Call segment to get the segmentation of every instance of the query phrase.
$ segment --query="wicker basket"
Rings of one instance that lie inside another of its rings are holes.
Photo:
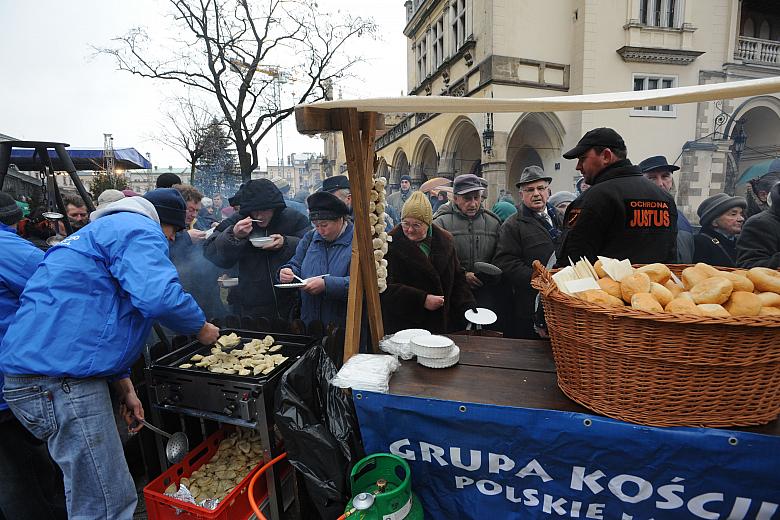
[[[600,414],[627,421],[654,426],[696,426],[719,427],[759,425],[770,422],[780,414],[780,317],[715,318],[648,312],[625,308],[610,308],[578,300],[559,292],[549,272],[537,261],[532,286],[540,292],[551,339],[560,389],[571,399]],[[669,268],[679,275],[685,265],[673,265]]]

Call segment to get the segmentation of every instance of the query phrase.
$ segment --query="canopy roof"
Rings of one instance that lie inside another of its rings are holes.
[[[301,106],[322,109],[355,108],[360,112],[378,112],[385,113],[408,112],[424,113],[539,112],[592,110],[628,108],[643,106],[696,102],[757,96],[780,92],[780,77],[663,89],[595,94],[510,99],[466,97],[436,96],[409,96],[393,98],[381,98],[323,101]]]
[[[103,149],[81,149],[67,148],[67,151],[77,170],[102,170],[104,166]],[[123,148],[114,150],[116,168],[125,170],[136,169],[150,169],[152,166],[150,162],[134,148]],[[30,148],[13,148],[10,162],[16,165],[19,170],[26,171],[36,171],[40,169],[41,163],[34,149]],[[55,170],[66,170],[53,148],[47,148]]]

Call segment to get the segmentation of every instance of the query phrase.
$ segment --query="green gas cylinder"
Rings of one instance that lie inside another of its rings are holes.
[[[363,520],[423,520],[424,512],[418,497],[412,492],[410,468],[404,459],[394,455],[385,453],[377,453],[360,460],[353,468],[350,477],[350,484],[353,497],[345,512],[345,517]]]

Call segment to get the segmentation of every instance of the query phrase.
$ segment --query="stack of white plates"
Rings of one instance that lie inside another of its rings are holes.
[[[413,338],[420,336],[429,336],[432,334],[430,332],[424,329],[405,329],[395,333],[389,340],[399,345],[408,345]]]
[[[418,336],[411,339],[411,345],[412,351],[417,357],[418,363],[429,368],[445,368],[455,365],[459,360],[459,349],[450,338],[444,336],[434,335],[427,336]]]

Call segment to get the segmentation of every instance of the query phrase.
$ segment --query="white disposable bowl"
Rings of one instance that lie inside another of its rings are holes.
[[[256,237],[254,238],[250,238],[250,241],[254,247],[262,248],[264,246],[272,242],[274,238],[268,237]]]
[[[238,285],[240,279],[236,278],[227,278],[219,281],[221,286],[226,288],[230,287],[234,287]]]

